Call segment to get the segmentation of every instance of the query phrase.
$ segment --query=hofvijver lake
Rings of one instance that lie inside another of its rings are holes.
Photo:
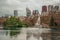
[[[42,33],[50,33],[50,29],[48,28],[23,28],[20,30],[0,30],[0,40],[43,40],[43,37],[41,37]]]

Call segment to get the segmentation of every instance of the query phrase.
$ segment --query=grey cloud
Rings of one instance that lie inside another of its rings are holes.
[[[8,0],[0,0],[0,8],[2,6],[6,6],[7,5],[6,2]]]
[[[30,0],[18,0],[21,2],[28,2]]]

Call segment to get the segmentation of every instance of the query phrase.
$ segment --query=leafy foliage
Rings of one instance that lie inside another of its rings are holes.
[[[52,15],[51,17],[49,25],[51,26],[54,26],[54,19]]]
[[[23,27],[29,27],[29,24],[26,22],[24,22],[23,25]]]
[[[3,29],[8,30],[10,30],[10,36],[17,36],[17,34],[19,34],[22,27],[28,27],[29,26],[27,22],[22,23],[18,18],[10,16],[12,17],[8,18],[7,18],[3,25],[4,26]],[[15,31],[14,32],[14,30],[15,30]],[[18,30],[18,31],[17,32],[17,30]],[[7,33],[8,33],[8,32],[7,31]]]
[[[10,33],[11,38],[12,36],[16,36],[21,33],[20,32],[19,30],[18,30],[11,30]]]
[[[22,24],[20,20],[14,17],[9,17],[11,18],[7,18],[7,19],[4,23],[4,29],[12,29],[10,30],[14,29],[13,30],[18,28],[22,28]]]

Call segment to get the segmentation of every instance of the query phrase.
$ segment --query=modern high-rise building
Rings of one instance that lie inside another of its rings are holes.
[[[49,5],[48,7],[48,11],[52,11],[53,9],[53,5]]]
[[[31,10],[28,8],[26,8],[26,12],[27,14],[26,15],[27,17],[31,16]]]
[[[18,15],[18,11],[16,10],[14,10],[14,16],[17,17]]]
[[[42,12],[47,12],[47,6],[43,5],[45,6],[42,6]]]
[[[59,10],[59,6],[55,6],[54,8],[56,11]]]
[[[37,10],[33,10],[32,14],[33,12],[33,15],[35,15],[39,14],[39,11]]]
[[[48,15],[47,14],[47,6],[45,5],[42,6],[42,11],[41,15],[44,16]]]

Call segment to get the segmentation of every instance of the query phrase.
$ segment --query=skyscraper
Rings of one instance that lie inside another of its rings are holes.
[[[18,15],[18,11],[16,10],[14,10],[14,16],[17,17]]]
[[[27,14],[26,15],[27,17],[31,16],[31,10],[28,8],[26,8],[26,12]]]
[[[48,11],[52,11],[54,9],[53,6],[54,5],[49,5],[48,7]]]
[[[41,15],[44,16],[48,15],[47,14],[47,6],[45,5],[42,6],[42,11]]]
[[[59,6],[55,6],[54,8],[56,11],[59,10]]]
[[[43,5],[45,6],[42,6],[42,12],[47,12],[47,6]]]
[[[33,15],[35,15],[39,14],[39,11],[37,10],[33,10]]]

